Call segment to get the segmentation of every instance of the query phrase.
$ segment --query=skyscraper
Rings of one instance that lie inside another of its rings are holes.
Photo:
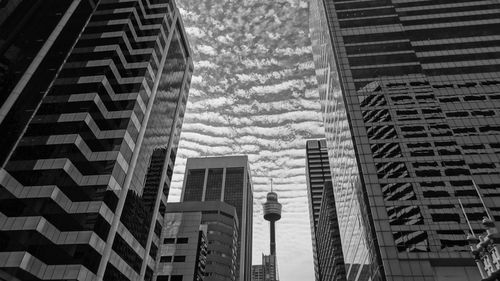
[[[316,239],[317,255],[318,263],[320,271],[321,280],[340,281],[346,281],[346,274],[340,238],[340,233],[337,216],[332,182],[328,180],[324,184],[321,204],[319,218],[315,234]]]
[[[5,162],[11,153],[45,94],[82,31],[87,21],[92,14],[97,1],[44,1],[13,0],[0,2],[0,132],[2,136],[0,140],[0,166],[4,167]]]
[[[235,208],[227,203],[217,201],[167,203],[165,225],[161,238],[162,242],[155,272],[156,281],[192,280],[197,281],[237,281],[236,269],[238,265],[237,255],[238,233],[239,225]],[[205,245],[200,240],[205,237]]]
[[[196,201],[221,201],[229,204],[235,207],[238,217],[241,226],[239,230],[238,257],[239,265],[237,269],[239,280],[246,281],[251,280],[252,240],[253,202],[253,192],[247,156],[225,156],[221,157],[189,158],[187,161],[181,198],[181,202]]]
[[[306,167],[307,187],[309,212],[312,243],[314,268],[316,281],[322,280],[320,273],[320,264],[318,263],[317,246],[316,235],[319,218],[324,186],[324,182],[331,179],[330,169],[327,149],[325,139],[319,140],[308,140],[306,143]]]
[[[0,172],[0,277],[10,280],[151,280],[153,272],[168,191],[193,68],[190,48],[174,1],[98,1],[2,1],[0,13],[10,16],[2,23],[24,31],[30,36],[17,38],[14,31],[2,45],[2,56],[8,55],[3,74],[6,101],[1,110],[4,123],[23,109],[27,115],[20,119],[20,131],[16,131],[8,146],[2,146],[4,165]],[[14,106],[4,107],[10,99]],[[21,61],[29,66],[14,65]]]
[[[499,41],[500,31],[498,20],[500,14],[494,2],[460,1],[408,1],[386,0],[355,1],[311,0],[311,25],[316,67],[323,107],[325,128],[342,243],[348,277],[353,269],[362,277],[363,266],[355,268],[354,264],[361,263],[369,267],[367,276],[375,280],[481,280],[480,276],[467,249],[466,233],[468,226],[459,206],[459,198],[474,230],[481,229],[480,220],[485,213],[481,198],[494,218],[500,220],[500,205],[498,201],[500,186],[498,149],[500,145],[498,110],[500,83]]]

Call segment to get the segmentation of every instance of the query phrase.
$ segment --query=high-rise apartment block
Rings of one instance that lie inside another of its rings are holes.
[[[462,1],[338,0],[311,0],[311,33],[331,167],[333,188],[347,274],[361,280],[363,275],[372,280],[481,280],[480,276],[467,245],[466,234],[469,228],[460,206],[460,201],[475,233],[481,231],[481,220],[488,210],[494,220],[500,220],[500,155],[500,110],[499,11],[495,2]]]
[[[225,156],[221,157],[190,158],[187,160],[181,199],[182,202],[197,201],[221,201],[235,207],[238,218],[238,222],[240,222],[237,258],[238,262],[237,272],[238,280],[245,281],[251,280],[252,238],[253,206],[253,192],[251,179],[247,156]],[[210,262],[210,254],[208,259]]]
[[[133,0],[129,1],[15,1],[3,1],[0,5],[0,79],[2,96],[0,112],[1,149],[0,192],[0,280],[152,280],[169,187],[193,68],[190,48],[174,1]]]
[[[161,238],[161,245],[157,260],[157,266],[155,272],[156,281],[192,280],[197,281],[239,281],[236,271],[238,264],[237,256],[238,234],[239,226],[235,208],[226,203],[218,201],[206,202],[194,202],[168,203],[166,209],[165,224]]]

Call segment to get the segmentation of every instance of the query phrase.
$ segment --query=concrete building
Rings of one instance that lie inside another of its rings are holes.
[[[157,258],[157,266],[155,272],[155,281],[162,281],[191,280],[196,281],[200,280],[209,281],[238,281],[237,270],[238,265],[237,256],[238,234],[239,225],[235,208],[223,202],[211,201],[209,202],[193,202],[171,203],[167,204],[166,210],[165,225],[162,232],[161,241],[162,245]]]
[[[221,201],[235,207],[239,222],[241,222],[238,235],[239,239],[237,256],[238,266],[236,270],[239,280],[244,281],[249,281],[251,277],[252,241],[253,201],[253,192],[251,179],[247,156],[225,156],[221,157],[190,158],[187,160],[181,199],[182,202],[199,201]]]
[[[481,276],[469,251],[466,238],[467,224],[458,204],[460,198],[473,229],[481,229],[481,219],[486,214],[479,198],[484,198],[485,205],[494,220],[500,220],[500,187],[499,158],[500,138],[499,120],[500,64],[498,56],[500,30],[497,20],[500,14],[493,2],[462,1],[316,0],[310,2],[311,33],[317,77],[319,83],[328,152],[332,174],[332,182],[348,279],[353,275],[359,281],[363,275],[372,280],[480,280]],[[363,273],[368,266],[368,274]]]
[[[14,0],[0,2],[0,86],[2,95],[0,103],[1,166],[0,175],[0,280],[152,280],[165,207],[193,68],[191,52],[175,1],[29,1]]]

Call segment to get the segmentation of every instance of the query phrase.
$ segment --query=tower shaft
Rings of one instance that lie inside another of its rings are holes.
[[[275,256],[276,254],[276,250],[275,233],[275,221],[270,221],[270,254]]]

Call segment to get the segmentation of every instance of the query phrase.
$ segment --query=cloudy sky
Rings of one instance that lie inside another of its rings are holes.
[[[277,226],[277,248],[280,279],[288,281],[306,281],[314,279],[306,192],[305,165],[305,139],[323,137],[323,132],[308,30],[308,5],[306,0],[177,0],[194,54],[195,72],[192,81],[190,93],[169,201],[178,201],[187,157],[239,154],[248,154],[253,177],[254,195],[254,231],[253,264],[261,263],[261,253],[269,253],[269,238],[268,223],[262,219],[262,204],[269,189],[269,179],[273,178],[274,186],[283,205],[283,215]]]

